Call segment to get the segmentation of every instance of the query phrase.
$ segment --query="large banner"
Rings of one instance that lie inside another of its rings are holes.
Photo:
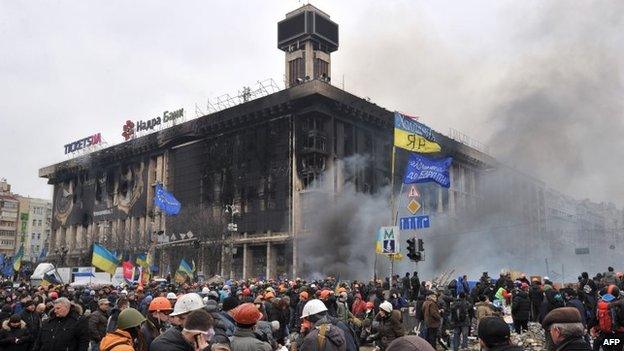
[[[449,168],[452,162],[452,157],[437,159],[430,159],[424,156],[417,154],[410,154],[403,181],[406,184],[431,182],[435,182],[443,187],[448,188],[450,187],[450,183]]]

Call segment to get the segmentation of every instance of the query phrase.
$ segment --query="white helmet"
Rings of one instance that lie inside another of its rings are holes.
[[[168,292],[170,293],[167,293],[166,298],[170,300],[176,300],[177,298],[176,294],[172,292]]]
[[[327,307],[325,305],[321,300],[317,299],[313,299],[309,301],[308,301],[303,308],[302,312],[301,319],[308,317],[308,316],[317,314],[322,312],[326,312],[327,311]]]
[[[209,293],[210,291],[208,287],[203,287],[201,293],[205,295]]]
[[[391,313],[393,311],[393,307],[391,303],[387,301],[385,301],[380,304],[379,308],[387,313]]]
[[[182,295],[177,301],[174,306],[174,309],[170,316],[175,316],[187,313],[203,308],[204,304],[199,294],[195,293],[187,293],[189,294]]]

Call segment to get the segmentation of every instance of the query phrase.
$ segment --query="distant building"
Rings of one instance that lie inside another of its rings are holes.
[[[22,243],[24,246],[24,260],[34,262],[45,257],[47,253],[47,247],[48,239],[51,233],[52,207],[52,201],[49,200],[18,196],[19,202],[19,213],[20,213],[18,225],[18,239],[17,249]],[[22,234],[21,228],[25,229]]]
[[[5,179],[0,179],[0,254],[4,254],[6,257],[13,256],[16,245],[18,218],[19,201],[11,192],[11,187]]]

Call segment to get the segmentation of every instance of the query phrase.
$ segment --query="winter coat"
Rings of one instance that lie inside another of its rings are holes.
[[[528,294],[524,291],[519,291],[513,299],[512,304],[512,316],[514,321],[528,321],[530,317],[531,305]]]
[[[111,332],[116,330],[117,328],[117,321],[119,314],[121,310],[117,308],[113,308],[107,322],[106,331],[107,332]]]
[[[485,302],[479,302],[475,304],[476,312],[475,316],[477,320],[477,324],[483,317],[493,316],[497,314],[497,312],[495,308],[491,303]]]
[[[0,349],[4,351],[26,351],[30,350],[31,343],[33,339],[33,335],[29,333],[26,322],[21,321],[19,328],[15,329],[10,328],[8,322],[10,321],[6,320],[2,323],[2,328],[0,331]]]
[[[106,330],[108,321],[107,315],[99,308],[88,316],[88,332],[90,340],[96,342],[100,342],[106,334]]]
[[[339,327],[330,324],[326,318],[323,318],[317,322],[313,328],[304,339],[299,351],[346,351],[346,344],[344,332]],[[324,338],[324,347],[319,348],[319,343],[322,342],[323,338],[318,336],[321,334]]]
[[[155,339],[150,346],[149,351],[194,351],[194,347],[188,342],[184,338],[181,333],[181,330],[175,327],[171,327],[166,331]]]
[[[393,310],[391,315],[381,318],[379,314],[377,319],[379,322],[378,331],[378,335],[381,348],[384,349],[395,339],[404,335],[404,331],[402,321],[402,316],[400,310]]]
[[[529,291],[529,298],[532,304],[537,306],[541,305],[542,302],[544,298],[544,294],[543,294],[541,285],[539,284],[532,284]]]
[[[302,300],[300,301],[299,301],[295,309],[295,313],[293,317],[292,315],[290,326],[291,333],[292,332],[299,332],[301,328],[301,320],[300,318],[302,314],[303,308],[307,302]]]
[[[34,350],[37,351],[87,351],[89,343],[88,332],[87,327],[82,319],[76,310],[76,306],[72,305],[67,316],[60,318],[53,315],[50,319],[43,323]]]
[[[471,324],[472,311],[472,307],[470,303],[464,299],[459,299],[452,303],[450,309],[450,320],[452,327],[469,327]]]
[[[99,345],[99,351],[134,351],[133,342],[132,338],[129,332],[119,329],[113,332],[108,333],[104,336]]]
[[[32,341],[36,338],[39,332],[41,325],[41,317],[38,313],[29,311],[26,308],[21,314],[21,318],[26,324],[26,326],[33,340]]]
[[[359,318],[365,313],[366,309],[366,302],[361,299],[356,298],[352,305],[351,312],[352,314],[358,318]]]
[[[575,337],[566,339],[555,346],[554,351],[588,351],[592,350],[589,344],[581,337]]]
[[[251,329],[243,329],[237,328],[231,340],[230,345],[230,349],[233,351],[272,351],[272,347],[269,343],[259,340]]]
[[[587,311],[585,307],[582,302],[579,299],[575,298],[570,300],[566,303],[566,307],[575,307],[579,312],[581,316],[582,322],[582,323],[585,327],[587,324]]]
[[[439,308],[436,302],[428,298],[423,304],[423,316],[425,324],[428,328],[439,328],[441,324],[442,320],[442,316],[440,315]]]
[[[541,323],[545,317],[548,313],[556,308],[564,307],[563,297],[562,294],[555,290],[548,290],[545,294],[545,298],[540,308],[539,322]]]
[[[609,285],[616,284],[617,278],[615,272],[606,272],[604,275],[603,280],[606,285]]]

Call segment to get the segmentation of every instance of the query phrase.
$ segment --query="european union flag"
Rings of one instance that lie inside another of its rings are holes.
[[[171,193],[167,191],[163,188],[162,184],[158,183],[155,188],[154,205],[159,207],[166,215],[177,215],[181,208],[181,204]]]

